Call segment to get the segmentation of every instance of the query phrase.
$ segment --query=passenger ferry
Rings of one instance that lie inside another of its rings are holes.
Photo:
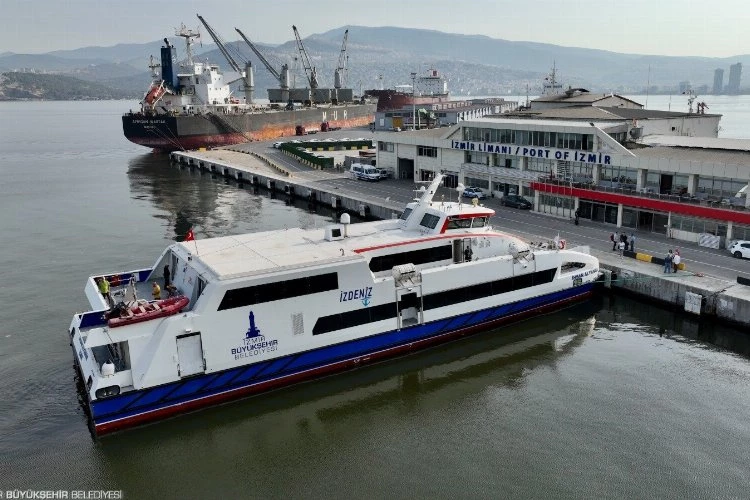
[[[494,211],[475,200],[469,203],[433,199],[443,177],[440,173],[428,186],[422,186],[398,219],[352,224],[344,213],[340,223],[317,229],[288,229],[173,243],[150,268],[90,277],[84,289],[93,310],[74,315],[69,332],[81,380],[80,388],[94,433],[100,435],[427,347],[525,316],[552,310],[590,295],[600,274],[598,260],[584,251],[566,249],[563,241],[531,245],[512,235],[493,230],[489,223]],[[161,282],[167,264],[175,298],[151,300],[137,299],[150,293],[152,280]],[[126,294],[111,310],[96,283],[107,277],[116,293]]]

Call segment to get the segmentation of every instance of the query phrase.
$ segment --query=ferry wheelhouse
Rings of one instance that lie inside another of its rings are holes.
[[[600,273],[597,259],[585,252],[565,249],[563,242],[533,246],[512,235],[493,230],[489,222],[495,211],[479,204],[433,200],[443,176],[438,174],[428,186],[423,186],[398,219],[352,224],[344,213],[341,223],[317,229],[289,229],[174,243],[167,248],[151,268],[107,274],[116,292],[125,291],[127,306],[110,310],[97,287],[98,276],[89,277],[85,289],[93,310],[74,315],[69,331],[90,421],[96,434],[102,434],[383,359],[446,341],[528,315],[552,310],[590,295]],[[150,281],[162,279],[162,270],[167,263],[172,271],[170,278],[181,301],[171,301],[169,311],[157,315],[152,311],[164,301],[138,301],[138,295],[148,295]],[[140,309],[155,316],[130,322],[126,317],[113,321],[113,314],[138,314]]]

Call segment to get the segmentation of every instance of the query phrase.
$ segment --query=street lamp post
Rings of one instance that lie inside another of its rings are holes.
[[[413,105],[413,110],[412,129],[416,131],[416,110],[415,89],[415,82],[417,73],[412,71],[411,76],[413,83],[412,87]]]

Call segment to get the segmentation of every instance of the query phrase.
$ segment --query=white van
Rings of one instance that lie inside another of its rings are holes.
[[[377,168],[371,166],[358,163],[353,163],[350,168],[350,172],[351,176],[360,180],[372,181],[376,181],[380,180],[380,173]]]

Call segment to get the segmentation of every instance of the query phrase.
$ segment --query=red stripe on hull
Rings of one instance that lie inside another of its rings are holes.
[[[505,323],[518,320],[530,316],[559,309],[564,305],[580,301],[594,294],[590,291],[576,296],[486,322],[452,331],[400,346],[382,350],[368,355],[337,362],[302,372],[259,383],[252,386],[235,389],[219,394],[195,400],[110,422],[95,425],[95,433],[100,436],[121,430],[234,400],[247,396],[264,392],[361,366],[365,363],[383,360],[443,343]]]

